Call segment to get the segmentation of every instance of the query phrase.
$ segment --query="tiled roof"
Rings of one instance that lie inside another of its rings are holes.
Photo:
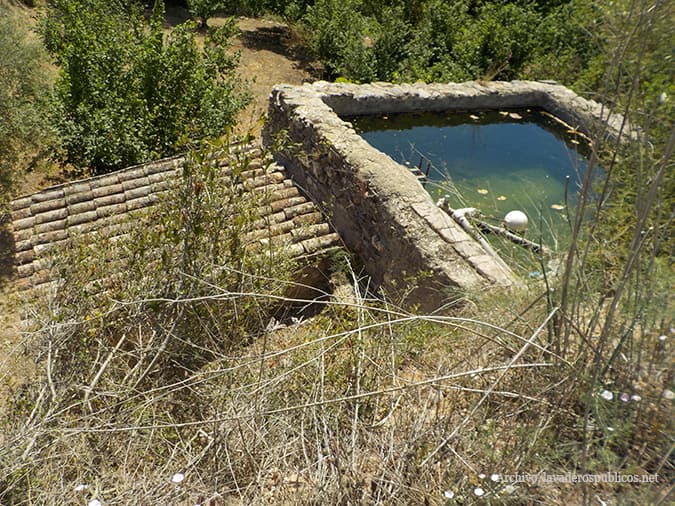
[[[181,156],[140,165],[104,175],[59,185],[14,200],[11,204],[11,226],[13,237],[13,249],[19,288],[38,287],[51,281],[52,273],[49,268],[51,254],[68,243],[70,239],[103,230],[111,237],[127,234],[132,223],[129,218],[132,212],[154,206],[159,200],[161,194],[169,189],[171,179],[178,175],[184,160]],[[246,238],[250,247],[267,244],[270,240],[287,248],[292,256],[297,258],[316,254],[339,245],[339,236],[332,231],[314,203],[302,195],[281,166],[266,160],[258,147],[248,145],[235,148],[251,160],[241,177],[247,190],[264,192],[266,197],[258,210],[259,219],[255,222],[255,228]],[[222,170],[227,173],[230,162],[235,158],[231,156],[223,161]]]

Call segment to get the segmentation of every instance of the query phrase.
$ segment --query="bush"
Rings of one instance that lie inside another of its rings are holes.
[[[207,20],[214,15],[217,10],[223,6],[223,2],[214,0],[188,0],[188,9],[191,15],[198,20],[198,27],[203,29],[207,27]]]
[[[501,5],[485,5],[475,22],[464,26],[452,51],[453,58],[461,67],[468,69],[473,78],[496,79],[508,80],[518,76],[521,68],[526,63],[537,43],[533,35],[539,23],[539,15],[529,7],[508,3]]]
[[[393,80],[396,76],[400,67],[400,63],[407,54],[407,43],[411,34],[411,30],[409,24],[404,20],[402,8],[391,8],[387,7],[381,12],[380,25],[373,49],[376,62],[376,68],[377,78],[381,80]]]
[[[553,79],[573,86],[580,82],[585,70],[593,65],[593,60],[601,51],[602,45],[593,40],[591,36],[598,28],[598,21],[591,8],[583,1],[575,0],[550,9],[547,14],[543,16],[534,36],[537,43],[533,50],[528,62],[522,67],[521,76],[526,79]],[[597,79],[592,79],[593,86],[597,88]],[[580,91],[589,90],[586,82],[585,89]]]
[[[360,12],[361,6],[361,0],[319,0],[312,6],[308,8],[305,20],[312,29],[312,36],[311,45],[321,59],[329,73],[335,76],[342,76],[353,81],[369,81],[377,78],[375,55],[372,48],[374,40],[376,28],[371,26],[372,21]]]
[[[0,97],[0,177],[0,202],[8,197],[14,187],[22,165],[24,171],[50,155],[55,143],[54,134],[48,122],[45,120],[51,84],[46,66],[47,56],[40,44],[32,39],[26,29],[22,26],[13,10],[4,7],[0,7]]]
[[[248,99],[241,91],[236,75],[237,56],[226,55],[226,45],[235,28],[233,21],[205,38],[203,51],[198,47],[193,24],[189,22],[179,26],[165,38],[162,27],[163,2],[156,2],[150,27],[146,23],[138,6],[117,0],[110,2],[99,0],[52,0],[42,29],[47,48],[54,53],[62,70],[56,88],[56,124],[63,139],[68,161],[80,167],[90,167],[97,172],[103,172],[175,153],[182,150],[182,140],[222,134],[235,120],[236,113],[244,107]]]
[[[415,29],[408,47],[408,56],[404,64],[402,77],[407,80],[421,79],[425,81],[446,80],[448,76],[438,69],[439,63],[447,61],[448,57],[459,40],[463,27],[469,25],[468,5],[465,1],[455,2],[451,5],[441,0],[431,0],[424,3],[421,7],[421,18]]]

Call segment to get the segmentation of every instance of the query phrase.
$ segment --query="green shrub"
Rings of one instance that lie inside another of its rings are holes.
[[[188,0],[188,9],[191,15],[198,20],[198,26],[201,28],[206,28],[208,19],[212,17],[219,8],[223,7],[223,2],[218,0]]]
[[[55,143],[54,134],[46,118],[51,82],[47,69],[47,55],[37,40],[33,40],[12,9],[0,6],[0,97],[0,167],[0,203],[8,198],[22,172],[38,163],[51,153]]]
[[[408,46],[408,55],[402,67],[403,71],[402,77],[407,80],[421,79],[425,81],[451,80],[450,76],[439,68],[440,62],[447,62],[449,57],[462,34],[462,28],[470,24],[470,18],[468,14],[468,2],[463,1],[450,3],[441,0],[429,0],[421,6],[421,18],[418,24],[413,28],[413,35]]]
[[[454,60],[476,78],[509,80],[517,77],[522,66],[526,63],[537,43],[533,36],[539,23],[539,16],[531,7],[509,3],[501,5],[485,5],[474,23],[464,25],[458,37],[458,41],[452,50]]]
[[[220,135],[234,122],[236,113],[247,103],[247,96],[241,92],[235,71],[238,57],[226,53],[227,41],[234,32],[233,21],[205,38],[203,51],[198,47],[192,22],[179,25],[165,38],[162,28],[163,2],[157,1],[150,26],[146,24],[138,6],[117,0],[110,2],[99,0],[52,0],[43,28],[45,42],[61,67],[61,74],[56,87],[56,123],[67,153],[66,161],[81,167],[89,166],[97,172],[103,172],[175,153],[182,149],[180,139]]]
[[[354,81],[370,81],[377,77],[375,55],[372,49],[376,28],[372,26],[372,20],[360,13],[361,5],[361,0],[319,0],[312,6],[308,8],[305,20],[312,29],[313,33],[311,43],[313,48],[319,56],[330,74],[334,76],[342,76]]]
[[[402,8],[391,8],[387,7],[381,13],[378,32],[373,49],[376,66],[377,78],[381,80],[393,80],[400,69],[401,61],[403,61],[408,52],[407,44],[412,32],[410,26],[404,19]]]
[[[521,76],[526,79],[552,79],[573,86],[584,81],[584,73],[594,65],[594,59],[601,51],[601,46],[591,36],[598,27],[598,21],[588,2],[575,0],[553,8],[542,17],[534,35],[536,43],[528,62],[521,69]],[[591,78],[580,91],[588,90],[590,82],[597,86],[598,78]]]

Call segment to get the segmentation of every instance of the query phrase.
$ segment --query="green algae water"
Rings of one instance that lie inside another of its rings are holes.
[[[581,182],[588,165],[589,147],[584,137],[563,125],[545,112],[533,110],[409,114],[349,118],[359,134],[373,146],[408,167],[420,167],[423,173],[429,171],[425,187],[434,199],[447,195],[452,208],[473,207],[478,208],[486,221],[498,225],[508,211],[517,209],[526,213],[529,219],[529,228],[525,237],[557,249],[564,247],[569,233],[567,218],[568,206],[574,207]]]

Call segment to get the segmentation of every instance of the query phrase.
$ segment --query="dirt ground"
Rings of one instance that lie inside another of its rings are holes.
[[[320,65],[312,59],[310,54],[288,27],[280,22],[262,19],[241,18],[238,23],[241,33],[233,45],[233,50],[241,51],[240,73],[248,82],[254,101],[240,116],[238,127],[242,133],[249,131],[255,135],[259,134],[268,106],[268,99],[273,86],[280,83],[299,84],[313,81],[321,72]]]

